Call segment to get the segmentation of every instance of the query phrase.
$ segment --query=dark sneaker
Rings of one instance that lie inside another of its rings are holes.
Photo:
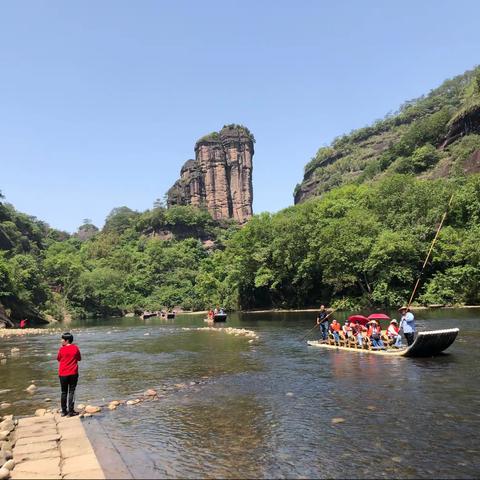
[[[79,415],[79,412],[73,411],[74,412],[70,412],[66,415],[69,417],[71,417]]]
[[[67,412],[63,412],[62,410],[61,415],[61,417],[63,417],[67,416],[68,413]]]

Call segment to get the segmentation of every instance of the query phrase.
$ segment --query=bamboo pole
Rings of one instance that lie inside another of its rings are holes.
[[[299,339],[302,340],[320,325],[321,324],[317,323],[301,338]],[[336,307],[338,308],[334,308],[323,320],[324,321],[331,315],[335,312],[341,308],[342,307]]]
[[[420,282],[421,277],[429,259],[439,235],[441,229],[446,218],[447,214],[452,202],[454,194],[452,194],[449,201],[447,208],[442,217],[438,228],[437,229],[435,236],[431,244],[419,275],[416,282],[413,290],[407,305],[407,308],[410,308],[412,302]]]

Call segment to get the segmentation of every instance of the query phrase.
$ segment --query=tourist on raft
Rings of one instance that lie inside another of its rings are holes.
[[[348,319],[347,319],[342,327],[343,335],[346,340],[352,336],[352,329],[349,323]]]
[[[409,307],[403,306],[399,310],[402,316],[400,322],[400,329],[402,329],[404,334],[407,341],[409,347],[414,341],[414,337],[416,329],[415,321],[414,316]]]
[[[387,332],[387,337],[394,342],[392,346],[399,348],[403,346],[402,343],[402,339],[400,334],[397,320],[393,319],[387,329],[386,334]]]
[[[81,354],[79,348],[73,344],[73,335],[70,333],[64,333],[61,337],[61,346],[58,352],[57,357],[59,364],[58,372],[61,386],[61,416],[74,416],[79,414],[74,409],[74,397],[79,375],[78,374],[78,363],[81,359]],[[67,396],[68,398],[68,405],[67,402]]]
[[[332,332],[334,339],[334,340],[338,345],[340,341],[340,336],[341,326],[339,322],[338,323],[336,319],[333,319],[331,324],[330,327],[330,331]]]
[[[381,349],[385,348],[385,347],[381,338],[381,329],[380,325],[375,321],[377,320],[372,320],[366,324],[369,325],[367,335],[372,343],[372,347],[376,349]]]
[[[321,335],[323,341],[326,341],[328,337],[329,326],[328,315],[327,311],[324,305],[321,305],[316,319],[317,325],[321,326],[320,327]]]
[[[367,331],[367,330],[364,326],[363,327],[357,319],[354,324],[351,324],[350,327],[352,328],[353,334],[356,338],[359,346],[362,348],[363,346],[363,332]]]

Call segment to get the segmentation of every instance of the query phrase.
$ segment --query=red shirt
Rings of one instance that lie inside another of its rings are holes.
[[[58,372],[59,376],[65,376],[78,374],[78,363],[81,359],[80,349],[74,344],[68,344],[60,348],[57,355],[57,359],[59,363],[59,368]]]

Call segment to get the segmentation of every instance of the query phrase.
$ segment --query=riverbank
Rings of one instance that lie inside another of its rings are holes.
[[[8,437],[2,443],[2,452],[6,452],[5,458],[7,463],[0,469],[0,479],[106,479],[105,474],[87,436],[81,421],[78,417],[61,417],[58,413],[48,412],[43,409],[39,409],[34,416],[14,420],[12,416],[6,417],[2,424],[10,430]]]

